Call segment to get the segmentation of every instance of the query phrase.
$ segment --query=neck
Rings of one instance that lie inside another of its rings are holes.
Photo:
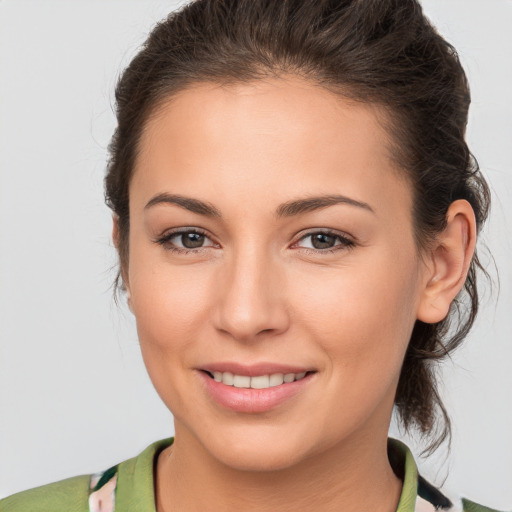
[[[175,443],[161,453],[158,459],[156,483],[156,503],[158,512],[212,510],[212,503],[216,510],[239,512],[266,511],[279,512],[303,510],[358,512],[363,509],[378,512],[395,512],[399,500],[402,484],[393,472],[387,456],[387,432],[380,436],[368,435],[358,432],[357,439],[347,439],[323,453],[311,457],[300,464],[286,469],[265,472],[242,471],[227,466],[210,456],[191,434],[185,431],[177,432]]]

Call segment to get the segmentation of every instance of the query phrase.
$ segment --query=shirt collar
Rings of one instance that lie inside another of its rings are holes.
[[[158,455],[161,451],[172,444],[175,439],[171,437],[156,442],[150,445],[139,455],[120,464],[118,468],[118,474],[116,494],[116,510],[129,510],[133,512],[156,512],[154,489],[154,470]],[[398,466],[393,468],[403,479],[403,486],[396,512],[414,512],[417,496],[418,474],[417,467],[411,452],[405,444],[395,439],[388,438],[388,450],[393,453],[393,458]]]

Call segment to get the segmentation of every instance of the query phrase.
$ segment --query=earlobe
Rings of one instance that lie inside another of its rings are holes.
[[[132,313],[134,313],[131,298],[131,293],[128,287],[126,287],[126,295],[127,303],[128,307]]]
[[[474,212],[470,204],[465,200],[456,200],[450,206],[446,214],[447,223],[445,228],[436,238],[434,245],[429,254],[429,260],[426,272],[425,283],[419,305],[417,319],[427,323],[436,323],[442,321],[448,314],[451,304],[464,285],[474,252],[476,243],[476,222]]]
[[[114,246],[119,250],[119,218],[117,214],[113,214],[112,219],[112,238]]]

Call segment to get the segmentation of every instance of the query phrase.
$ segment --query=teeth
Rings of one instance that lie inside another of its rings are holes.
[[[251,386],[251,377],[248,376],[234,375],[233,379],[233,383],[234,387],[241,388],[250,388]]]
[[[250,387],[254,389],[264,389],[270,387],[270,379],[269,375],[264,375],[260,376],[257,376],[251,377],[250,381]]]
[[[229,385],[233,385],[234,383],[234,377],[232,373],[228,372],[223,372],[222,375],[222,380],[223,384]]]
[[[283,384],[284,380],[284,375],[280,373],[276,373],[278,374],[274,374],[270,375],[269,382],[269,386],[271,387]]]
[[[282,385],[284,383],[290,383],[305,377],[306,372],[296,373],[298,374],[291,373],[285,374],[279,373],[267,375],[253,376],[236,375],[229,372],[223,372],[213,371],[213,377],[216,382],[222,382],[223,384],[240,388],[265,389],[271,387]]]

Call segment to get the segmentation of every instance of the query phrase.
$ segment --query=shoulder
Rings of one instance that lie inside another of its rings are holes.
[[[0,510],[3,512],[89,512],[88,502],[90,479],[90,475],[82,475],[31,489],[10,496],[0,501]]]
[[[500,512],[500,511],[481,505],[478,504],[469,500],[462,498],[462,502],[463,512]]]
[[[484,506],[465,498],[448,493],[443,489],[439,489],[430,483],[418,473],[418,469],[411,451],[403,442],[390,438],[388,442],[388,453],[391,464],[395,472],[404,482],[402,493],[397,512],[499,512],[501,511]]]
[[[172,444],[173,438],[168,438],[152,444],[136,457],[127,460],[100,473],[77,476],[24,491],[0,500],[0,512],[112,512],[116,510],[132,510],[134,505],[140,505],[139,510],[154,511],[153,479],[153,468],[155,457],[162,449]]]
[[[418,491],[416,503],[415,512],[432,512],[436,511],[453,512],[501,512],[499,511],[479,504],[465,498],[456,497],[438,489],[433,486],[420,476],[418,478]]]

